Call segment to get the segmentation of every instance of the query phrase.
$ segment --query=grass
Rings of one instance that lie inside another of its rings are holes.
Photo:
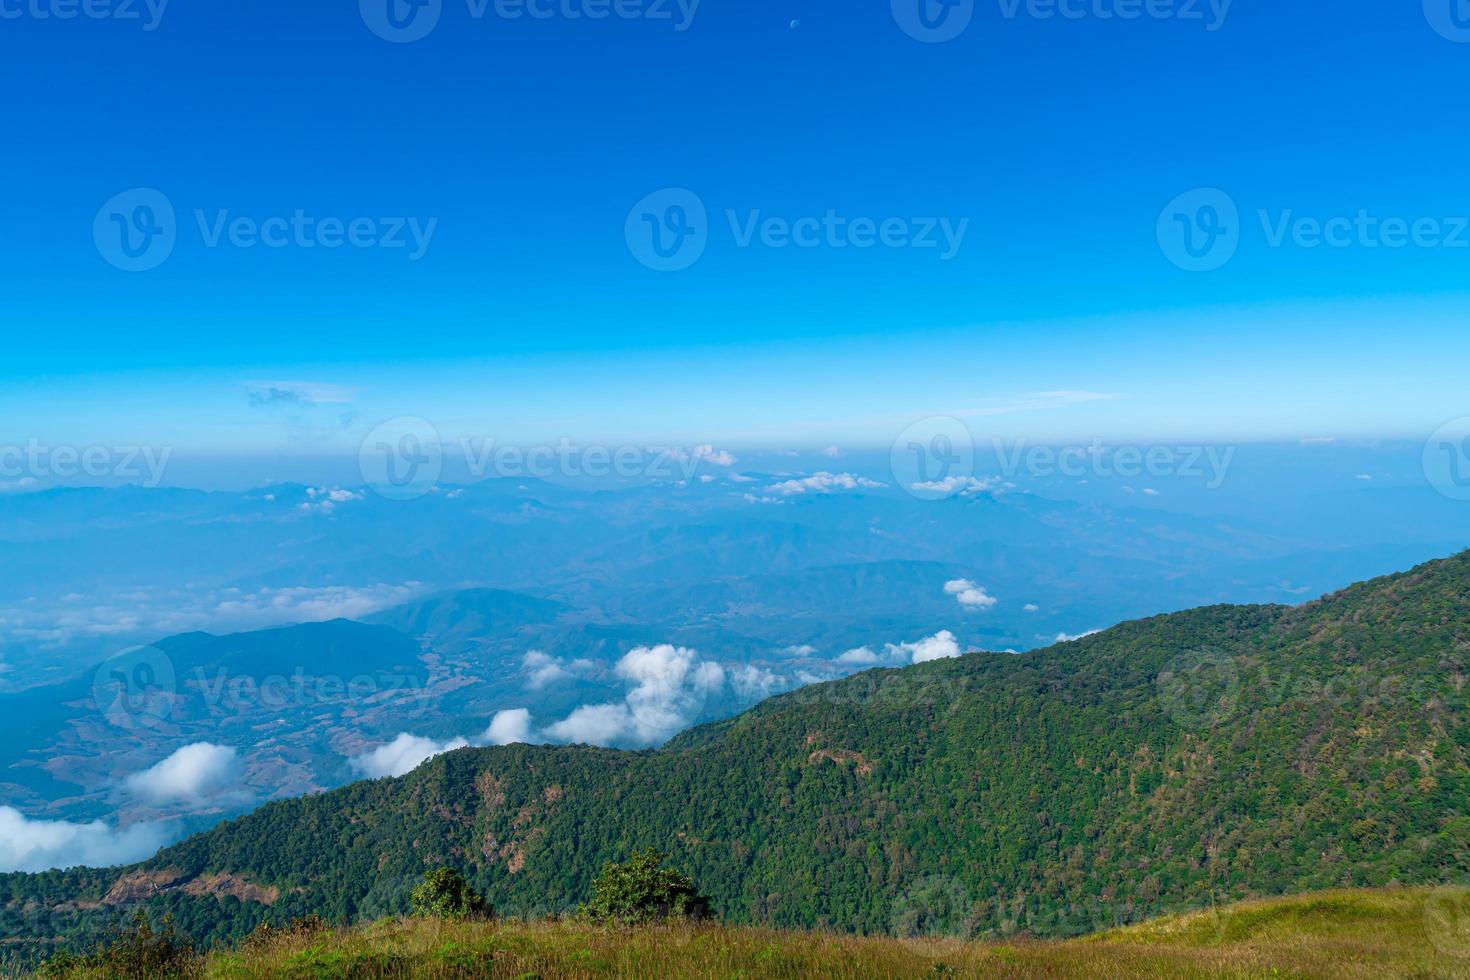
[[[1318,977],[1339,980],[1362,977],[1470,978],[1470,891],[1441,889],[1348,890],[1242,903],[1218,910],[1165,918],[1072,941],[976,942],[855,937],[709,925],[620,929],[565,923],[461,923],[432,920],[388,920],[359,928],[280,935],[238,950],[212,954],[201,965],[202,976],[227,980],[258,978],[511,978],[549,980],[604,978],[891,978],[928,977],[1063,978]],[[90,970],[72,976],[102,976]]]

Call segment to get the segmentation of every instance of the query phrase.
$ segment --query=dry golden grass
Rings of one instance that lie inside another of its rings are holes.
[[[363,928],[279,938],[268,946],[212,955],[205,965],[205,976],[225,980],[265,977],[334,978],[512,978],[554,980],[593,978],[892,978],[925,977],[1066,978],[1316,977],[1343,980],[1361,977],[1470,978],[1470,890],[1388,889],[1332,892],[1238,904],[1217,911],[1177,916],[1069,942],[982,942],[903,940],[711,926],[625,930],[566,923],[458,923],[422,920],[384,921]]]

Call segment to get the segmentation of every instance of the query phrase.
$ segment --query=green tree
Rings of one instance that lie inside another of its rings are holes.
[[[616,921],[635,924],[672,918],[701,919],[709,915],[710,908],[708,899],[700,895],[693,881],[679,872],[662,866],[666,855],[654,849],[635,852],[627,863],[607,863],[594,883],[592,899],[581,908],[581,914],[596,921]]]
[[[491,911],[484,897],[474,890],[459,872],[450,868],[439,868],[426,873],[422,881],[413,891],[410,898],[413,913],[418,916],[457,919],[490,917]]]

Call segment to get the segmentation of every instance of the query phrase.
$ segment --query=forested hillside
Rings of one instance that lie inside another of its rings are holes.
[[[1470,641],[1470,556],[1462,554],[1296,607],[1210,607],[1128,623],[1096,635],[1023,655],[983,653],[901,669],[875,671],[771,699],[735,719],[688,732],[661,750],[634,753],[578,747],[468,749],[435,758],[404,778],[355,784],[321,796],[280,802],[171,847],[137,869],[0,876],[0,935],[50,937],[83,933],[137,901],[173,911],[181,924],[204,939],[238,936],[259,921],[317,912],[339,921],[399,912],[426,867],[460,866],[501,913],[549,913],[574,906],[603,862],[650,844],[668,851],[730,921],[871,932],[900,931],[917,918],[957,933],[1071,935],[1216,901],[1329,887],[1455,881],[1470,871],[1470,726],[1463,687]]]

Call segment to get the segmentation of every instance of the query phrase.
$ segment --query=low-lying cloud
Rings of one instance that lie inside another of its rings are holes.
[[[483,736],[483,740],[486,744],[500,746],[521,743],[529,743],[533,741],[531,717],[529,710],[524,708],[501,710],[495,715]]]
[[[84,823],[29,819],[12,807],[0,805],[0,872],[32,872],[79,866],[105,867],[136,862],[150,857],[171,840],[173,835],[171,825],[161,822],[136,823],[123,828],[114,828],[100,820]]]
[[[967,579],[957,579],[946,582],[944,586],[944,593],[955,596],[960,605],[968,609],[987,609],[995,605],[998,600],[988,594],[984,587],[978,586],[972,581]]]
[[[826,494],[843,490],[853,490],[863,488],[882,488],[884,484],[850,473],[833,473],[822,471],[808,476],[791,479],[775,484],[770,488],[770,492],[789,496],[810,493]]]
[[[351,758],[348,763],[354,770],[369,778],[395,777],[405,775],[431,757],[460,748],[468,747],[470,743],[462,738],[439,741],[405,732],[400,734],[391,742]]]
[[[526,688],[533,690],[538,690],[551,685],[576,679],[590,677],[598,672],[598,664],[588,659],[580,659],[569,661],[557,658],[538,650],[531,650],[523,658],[522,666],[527,675]]]
[[[942,630],[934,635],[911,643],[888,644],[886,650],[890,659],[915,664],[936,660],[960,657],[962,652],[955,635],[948,630]]]
[[[239,772],[240,762],[236,749],[206,742],[199,742],[183,746],[152,767],[127,777],[125,784],[128,789],[152,803],[199,802],[232,784]]]

